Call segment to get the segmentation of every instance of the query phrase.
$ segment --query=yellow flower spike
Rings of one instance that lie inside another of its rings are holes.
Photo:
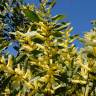
[[[67,30],[66,30],[65,34],[67,38],[71,35],[69,34],[73,29],[73,27],[72,27],[70,28]]]
[[[72,83],[75,83],[86,84],[87,82],[83,80],[71,80]]]
[[[48,28],[43,22],[39,22],[39,25],[45,29],[47,30]]]
[[[6,72],[10,74],[14,74],[14,70],[10,67],[6,67],[8,66],[5,64],[0,64],[0,70]]]
[[[19,86],[20,86],[20,81],[21,80],[17,79],[13,81],[12,84],[15,88]],[[18,77],[17,76],[17,78],[18,78]]]
[[[96,55],[96,47],[93,47],[93,53],[95,57]]]
[[[50,64],[54,63],[53,62],[52,58],[51,60],[50,58]]]
[[[30,51],[34,50],[33,49],[30,45],[26,44],[23,44],[22,48],[21,46],[21,50]]]
[[[88,96],[89,94],[90,87],[88,83],[86,86],[85,94],[83,95]]]
[[[51,88],[47,88],[43,91],[46,91],[44,92],[48,94],[48,96],[51,96],[51,94],[54,94],[54,90],[50,89]]]
[[[21,90],[16,96],[23,96],[21,94]]]
[[[6,62],[4,56],[2,56],[1,59],[1,63],[5,64]]]
[[[38,88],[38,81],[36,79],[34,82],[35,89],[37,92]]]
[[[27,39],[29,45],[31,46],[33,42],[32,43],[32,39],[33,38],[29,37]]]
[[[24,75],[23,71],[20,69],[20,65],[19,63],[16,69],[15,67],[15,71],[17,75],[18,74],[22,76]],[[22,77],[21,76],[21,78],[22,78]]]
[[[39,80],[42,82],[43,82],[47,83],[49,80],[49,75],[45,75],[45,76],[40,78]]]
[[[57,86],[53,88],[55,90],[63,86],[62,85],[62,84],[58,85]]]
[[[61,43],[58,45],[66,48],[68,47],[67,40],[63,43]]]
[[[32,90],[29,94],[28,92],[28,96],[34,96],[35,92],[36,94],[35,90]]]
[[[10,74],[14,74],[15,73],[13,69],[10,67],[6,67],[4,68],[5,72],[6,72]]]
[[[6,95],[4,96],[7,96],[7,94],[10,94],[10,90],[11,89],[7,88],[5,90]]]
[[[81,67],[82,67],[88,71],[91,71],[91,69],[86,65],[79,63]]]
[[[41,49],[45,50],[45,47],[44,46],[40,44],[36,44],[38,48],[42,48]]]
[[[41,31],[45,33],[47,33],[48,30],[41,26]]]
[[[42,39],[40,40],[45,40],[44,36],[43,36],[38,33],[37,33],[35,37],[38,38]]]
[[[8,62],[7,67],[8,67],[12,68],[13,62],[13,60],[12,55],[9,55],[8,58]]]
[[[70,36],[69,32],[70,31],[66,32],[66,37],[68,38]]]
[[[27,72],[25,74],[23,78],[24,78],[27,79],[25,78],[31,79],[32,77],[31,78],[31,73],[29,69],[27,69]]]
[[[32,84],[24,80],[25,85],[30,89],[34,89],[34,85],[33,87]]]
[[[2,64],[0,64],[0,71],[4,70],[5,68],[6,67]]]
[[[27,32],[28,33],[32,32],[31,31],[31,27],[30,26]],[[26,34],[26,33],[25,32],[25,34]]]
[[[18,31],[16,33],[18,34],[16,35],[23,36],[24,38],[25,34]]]
[[[80,66],[88,71],[92,71],[91,70],[86,63],[86,65],[83,64],[83,63],[81,55],[79,55],[77,59],[77,64],[81,65]]]
[[[53,65],[52,70],[58,70],[59,68],[59,66],[54,66]]]

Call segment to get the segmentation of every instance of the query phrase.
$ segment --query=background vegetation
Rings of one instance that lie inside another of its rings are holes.
[[[56,2],[55,0],[50,1],[46,0],[40,0],[40,4],[39,8],[35,6],[33,5],[35,4],[30,5],[26,5],[22,0],[1,0],[0,3],[0,24],[1,22],[0,29],[0,96],[95,96],[96,94],[96,39],[96,34],[95,21],[92,21],[93,27],[88,33],[85,33],[83,38],[81,38],[77,35],[71,36],[70,33],[71,32],[73,28],[71,26],[69,22],[61,21],[59,21],[66,17],[60,14],[55,16],[51,16],[51,10],[54,6]],[[80,40],[84,45],[84,47],[79,50],[75,47],[74,42],[76,39]],[[11,47],[17,52],[12,55],[9,50],[11,45]]]

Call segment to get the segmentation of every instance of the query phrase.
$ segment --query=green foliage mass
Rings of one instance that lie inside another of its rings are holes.
[[[0,3],[0,24],[1,22],[0,29],[0,96],[95,96],[96,94],[96,39],[96,34],[95,21],[91,21],[94,26],[94,28],[89,32],[85,33],[83,38],[81,38],[77,35],[70,36],[70,32],[71,32],[73,28],[71,26],[69,22],[65,22],[59,21],[66,17],[60,14],[55,16],[50,15],[51,11],[51,10],[54,6],[56,2],[57,1],[53,0],[50,3],[48,0],[42,1],[44,0],[40,0],[40,5],[38,9],[34,4],[30,5],[24,5],[23,2],[16,0],[1,0]],[[2,51],[6,50],[10,44],[16,41],[20,42],[19,43],[19,47],[14,46],[13,48],[19,52],[16,56],[13,56],[7,52],[4,53],[6,54],[2,54]],[[78,51],[74,44],[74,42],[76,39],[80,40],[84,45],[85,46]],[[9,25],[13,25],[9,27],[12,29],[8,29]],[[7,17],[6,14],[10,14]],[[9,16],[11,13],[12,17]],[[10,21],[8,24],[8,20]],[[6,39],[6,35],[7,33],[7,37]]]

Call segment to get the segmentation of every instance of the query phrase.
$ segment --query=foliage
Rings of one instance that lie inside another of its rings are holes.
[[[1,33],[0,38],[1,43],[0,44],[0,96],[7,96],[5,95],[12,96],[95,96],[96,94],[95,82],[96,82],[95,74],[96,60],[96,45],[95,47],[96,31],[94,27],[91,31],[92,32],[85,33],[84,38],[79,38],[78,35],[71,36],[70,33],[71,32],[73,28],[71,26],[69,22],[65,22],[59,21],[66,17],[60,14],[55,16],[51,16],[51,8],[53,8],[56,2],[57,1],[53,0],[50,3],[48,0],[42,1],[44,0],[40,0],[40,4],[39,8],[37,8],[33,5],[25,5],[16,0],[9,1],[1,0],[0,4],[4,4],[1,7],[0,20],[1,24],[0,29]],[[19,47],[14,46],[13,48],[18,51],[18,55],[17,56],[13,56],[7,52],[8,53],[2,54],[2,50],[4,50],[14,41],[18,41],[19,43]],[[10,25],[7,22],[7,27],[12,24],[14,24],[9,28],[14,27],[13,30],[6,29],[8,32],[8,36],[9,40],[3,35],[4,33],[6,22],[4,22],[5,18],[5,14],[9,14],[11,11],[12,17],[8,20],[12,20]],[[84,48],[81,48],[79,52],[73,43],[77,38],[84,43]],[[95,24],[94,21],[93,24]]]

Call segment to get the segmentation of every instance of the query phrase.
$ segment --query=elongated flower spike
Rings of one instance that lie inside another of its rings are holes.
[[[8,62],[7,67],[11,67],[12,69],[13,63],[13,59],[12,55],[9,55],[8,58]]]

